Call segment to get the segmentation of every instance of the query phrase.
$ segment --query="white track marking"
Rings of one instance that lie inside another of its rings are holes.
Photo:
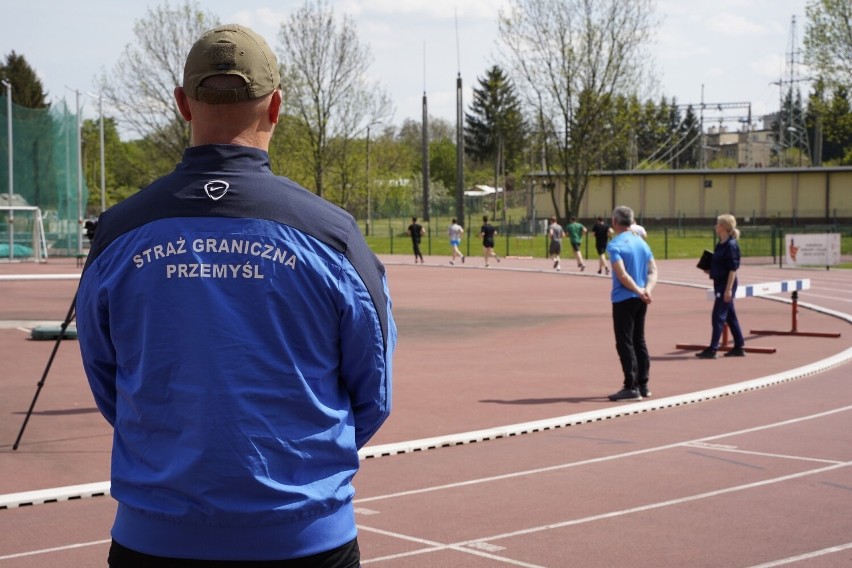
[[[848,543],[846,544],[819,550],[804,554],[754,566],[749,568],[770,568],[790,564],[804,560],[807,560],[828,554],[839,552],[850,549],[852,549],[852,543]]]
[[[516,537],[604,520],[616,518],[642,512],[670,507],[727,494],[758,488],[808,476],[814,475],[852,466],[851,461],[773,478],[669,500],[570,520],[525,528],[520,530],[463,541],[436,547],[398,554],[391,557],[382,557],[389,560],[417,554],[429,553],[449,549],[467,552],[472,552],[469,547],[478,543],[490,543],[494,541]],[[377,530],[366,527],[359,525],[359,529],[366,530]]]
[[[388,494],[355,499],[354,504],[360,505],[365,503],[468,486],[533,475],[633,457],[646,454],[682,447],[687,447],[719,439],[747,434],[829,416],[838,413],[852,411],[852,404],[842,407],[814,414],[773,423],[687,441],[678,442],[606,456],[562,464],[479,478],[458,482],[409,490]],[[829,462],[834,465],[846,462]]]
[[[86,547],[112,543],[110,538],[105,540],[101,540],[75,544],[58,547],[49,548],[8,555],[0,556],[0,561],[13,559],[43,554],[48,554]]]

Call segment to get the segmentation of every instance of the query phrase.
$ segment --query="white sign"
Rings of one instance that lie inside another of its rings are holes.
[[[785,258],[787,266],[825,266],[836,265],[840,263],[841,237],[839,233],[826,233],[822,234],[785,234]]]

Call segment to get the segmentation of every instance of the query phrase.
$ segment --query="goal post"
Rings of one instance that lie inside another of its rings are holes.
[[[48,257],[46,237],[41,209],[35,206],[0,206],[0,259],[15,260],[33,260],[37,262],[46,262]]]

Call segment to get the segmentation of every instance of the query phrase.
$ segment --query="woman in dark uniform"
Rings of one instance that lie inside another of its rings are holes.
[[[712,359],[716,357],[724,327],[726,323],[733,337],[734,347],[723,355],[727,357],[744,357],[744,338],[739,324],[734,305],[734,298],[737,287],[737,273],[740,263],[740,251],[737,240],[740,234],[735,217],[729,213],[718,216],[715,231],[719,240],[715,248],[708,273],[713,281],[715,298],[711,319],[712,325],[712,333],[710,345],[695,356],[704,359]]]

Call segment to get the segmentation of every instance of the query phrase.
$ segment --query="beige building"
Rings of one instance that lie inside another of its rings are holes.
[[[704,222],[722,213],[731,213],[742,219],[761,224],[794,219],[810,223],[852,222],[852,167],[788,168],[753,168],[726,169],[600,172],[591,176],[588,187],[579,207],[578,217],[588,219],[601,215],[607,219],[615,205],[628,205],[643,219],[666,223],[678,220]],[[554,213],[549,191],[543,190],[547,177],[541,174],[526,176],[534,218],[544,218]],[[563,187],[561,181],[556,186],[558,204],[562,204]]]
[[[705,139],[705,164],[711,163],[718,158],[725,158],[741,167],[761,168],[770,166],[771,152],[774,143],[773,132],[766,130],[753,130],[729,131],[725,126],[717,127],[709,127]]]

